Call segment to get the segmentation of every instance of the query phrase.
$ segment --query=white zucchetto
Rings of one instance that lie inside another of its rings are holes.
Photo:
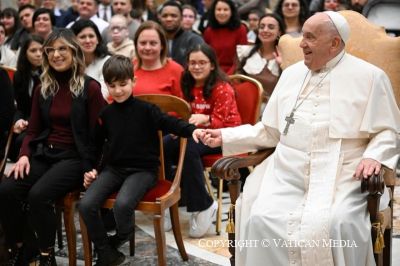
[[[333,11],[324,11],[323,13],[329,16],[329,17],[335,26],[342,40],[346,43],[349,38],[350,34],[350,29],[349,25],[347,21],[340,13]]]

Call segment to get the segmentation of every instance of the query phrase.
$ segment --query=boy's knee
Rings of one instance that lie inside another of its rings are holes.
[[[79,212],[82,214],[88,213],[94,210],[95,211],[97,212],[99,208],[98,205],[100,204],[95,204],[97,203],[93,201],[86,197],[84,197],[79,201],[78,208]]]
[[[115,215],[119,215],[123,214],[128,213],[133,210],[134,210],[134,207],[138,204],[136,203],[132,203],[134,204],[127,202],[129,201],[121,200],[116,200],[113,207]]]

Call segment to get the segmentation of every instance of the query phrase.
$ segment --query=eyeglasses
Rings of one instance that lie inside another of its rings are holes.
[[[45,54],[48,56],[54,56],[55,52],[58,51],[58,52],[61,56],[65,56],[68,52],[69,51],[69,47],[65,46],[62,46],[58,48],[49,47],[45,47],[44,50]]]
[[[210,63],[210,61],[202,60],[200,61],[189,61],[188,64],[189,67],[193,68],[197,66],[200,68],[204,68],[206,65]]]
[[[111,32],[117,31],[115,32],[122,32],[120,31],[125,30],[128,28],[126,27],[114,26],[110,28]]]

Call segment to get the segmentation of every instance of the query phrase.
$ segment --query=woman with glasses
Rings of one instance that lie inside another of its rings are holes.
[[[307,2],[304,0],[279,0],[275,8],[275,13],[279,15],[279,16],[283,18],[286,29],[285,33],[289,34],[295,37],[301,35],[302,26],[309,16],[309,10]]]
[[[197,11],[193,6],[189,4],[186,4],[182,6],[182,20],[181,25],[184,30],[192,31],[198,34],[200,33],[196,31],[195,32],[194,25],[196,23],[197,17]]]
[[[234,90],[228,82],[226,76],[220,69],[215,52],[208,44],[200,44],[192,48],[187,55],[187,66],[183,74],[181,82],[185,99],[189,102],[192,112],[189,122],[200,128],[214,128],[233,127],[241,124],[241,120],[236,103]],[[199,238],[205,235],[212,223],[212,218],[217,208],[217,204],[210,196],[205,188],[204,173],[201,157],[208,154],[218,154],[222,152],[220,148],[211,148],[201,143],[196,143],[193,139],[189,139],[185,154],[181,186],[187,200],[187,211],[191,213],[189,233],[189,236],[193,238]],[[176,162],[179,150],[179,142],[175,137],[167,136],[164,142],[164,149],[166,161],[166,176],[172,178],[171,166]],[[165,230],[171,230],[170,219],[165,219]]]
[[[9,154],[9,158],[14,161],[17,160],[19,151],[23,140],[25,136],[29,118],[31,113],[32,100],[34,91],[40,83],[40,76],[42,72],[43,50],[43,45],[44,41],[43,38],[37,35],[27,35],[27,39],[22,44],[19,54],[17,64],[17,71],[15,72],[13,80],[14,94],[17,105],[17,110],[14,119],[14,124],[13,129],[14,133],[14,137]]]
[[[41,76],[41,86],[34,91],[31,115],[26,135],[22,144],[19,159],[7,174],[0,184],[0,218],[6,234],[7,242],[11,249],[9,265],[26,265],[24,258],[24,240],[23,231],[31,227],[37,237],[40,249],[40,266],[49,265],[56,265],[54,253],[55,236],[57,223],[54,207],[55,201],[61,198],[67,193],[83,185],[83,173],[93,168],[95,159],[90,156],[91,147],[89,143],[90,133],[96,122],[99,111],[105,105],[98,82],[84,75],[84,55],[73,33],[68,29],[59,29],[52,32],[44,44],[43,72]],[[29,211],[23,211],[21,204],[26,201],[29,206]]]
[[[105,43],[104,43],[101,35],[96,24],[90,20],[83,19],[79,19],[72,25],[71,29],[75,34],[84,54],[84,61],[86,68],[84,73],[91,77],[97,81],[101,84],[101,90],[104,98],[107,99],[108,95],[108,91],[104,81],[102,70],[104,64],[110,56]]]
[[[247,44],[247,29],[241,22],[235,5],[232,0],[215,0],[211,6],[208,25],[203,35],[204,41],[212,47],[216,52],[221,69],[228,74],[233,74],[235,71],[237,66],[235,64],[236,46],[239,45]]]
[[[278,42],[280,37],[285,31],[285,26],[279,16],[275,14],[264,14],[260,19],[256,30],[257,34],[256,40],[254,46],[238,46],[237,50],[240,63],[239,62],[238,72],[254,78],[262,83],[264,91],[263,94],[263,104],[262,109],[264,108],[278,80],[281,71],[280,69],[281,59],[277,49]]]
[[[167,58],[167,40],[164,31],[158,23],[151,21],[146,21],[139,27],[135,35],[134,41],[135,47],[136,59],[133,61],[136,80],[133,89],[133,95],[148,94],[168,94],[183,98],[183,96],[180,84],[180,80],[183,70],[181,65],[169,58]]]

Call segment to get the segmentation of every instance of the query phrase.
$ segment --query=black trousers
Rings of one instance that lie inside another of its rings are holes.
[[[130,168],[117,169],[110,167],[106,167],[98,177],[89,187],[84,196],[79,203],[79,212],[85,223],[90,237],[96,248],[102,249],[108,242],[106,229],[100,215],[100,209],[107,198],[112,194],[118,191],[115,203],[113,208],[117,233],[120,239],[128,239],[133,232],[134,228],[134,212],[137,205],[148,190],[156,185],[158,175],[154,172],[146,171]]]
[[[61,198],[67,193],[83,185],[83,176],[82,163],[76,151],[68,151],[56,149],[42,148],[42,152],[33,156],[30,161],[30,170],[29,175],[23,178],[15,180],[13,176],[9,178],[4,178],[0,184],[0,217],[5,232],[7,244],[11,246],[24,241],[24,233],[28,228],[32,228],[37,236],[39,244],[39,248],[43,250],[54,246],[56,229],[57,224],[54,207],[55,201]],[[28,203],[28,212],[21,207]]]
[[[221,153],[221,148],[211,148],[201,143],[202,142],[196,143],[191,137],[188,141],[183,165],[181,181],[182,193],[184,193],[186,197],[187,209],[188,212],[194,212],[206,210],[211,206],[213,201],[206,189],[204,177],[204,169],[201,157],[204,155]],[[179,150],[179,139],[175,139],[170,136],[165,136],[164,141],[165,169],[167,178],[172,179],[173,177],[172,168],[177,162]]]

